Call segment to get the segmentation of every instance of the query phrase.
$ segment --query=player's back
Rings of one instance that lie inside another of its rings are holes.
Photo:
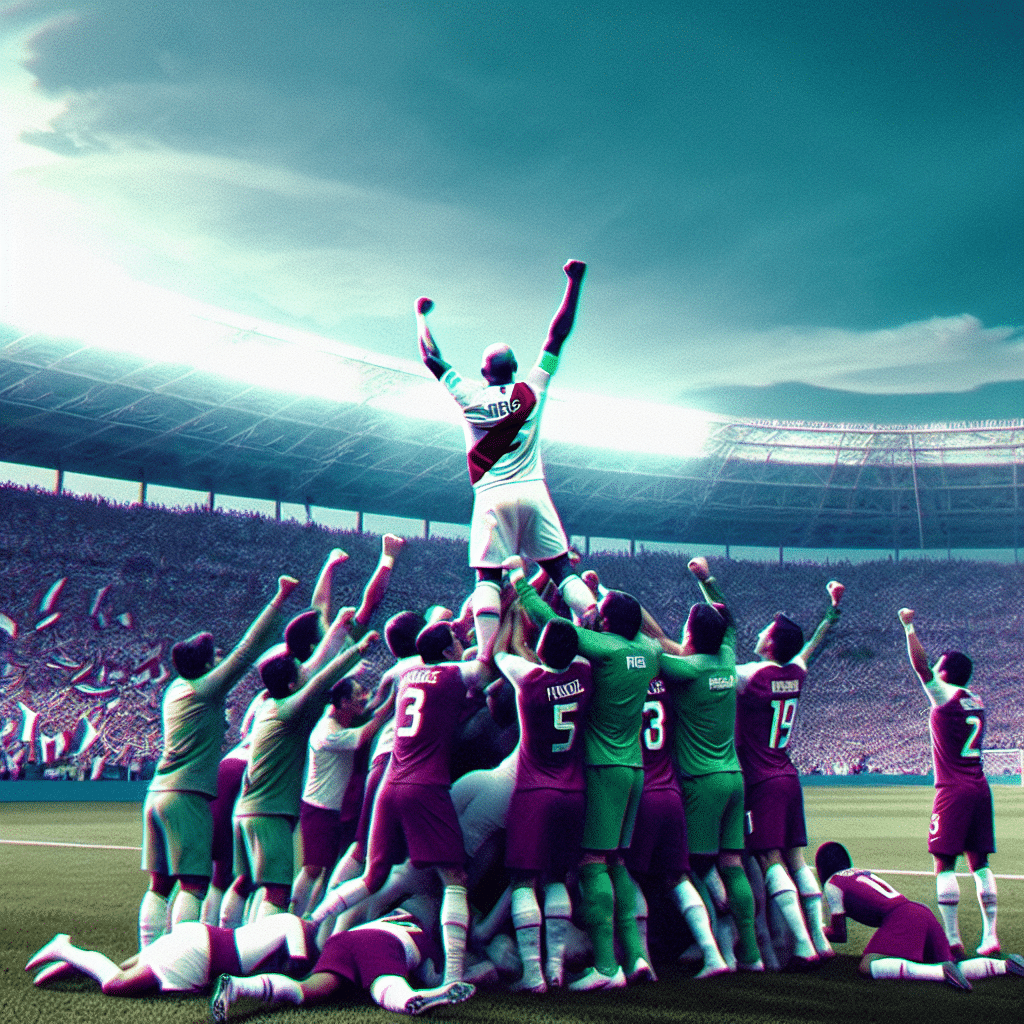
[[[643,708],[644,714],[642,734],[641,733],[644,773],[644,792],[665,789],[679,791],[679,784],[673,761],[674,709],[671,697],[663,681],[656,676],[650,683]]]
[[[878,927],[895,907],[908,902],[908,898],[896,890],[883,879],[868,870],[850,868],[833,874],[823,890],[832,913],[843,913],[853,920],[870,927]]]
[[[736,667],[741,687],[737,697],[736,746],[746,784],[753,785],[772,777],[798,774],[789,757],[788,746],[807,672],[802,662],[795,660],[782,665],[772,662],[753,663]]]
[[[983,702],[977,694],[961,688],[946,702],[932,707],[929,719],[936,786],[986,782],[981,759],[985,729],[985,710]]]

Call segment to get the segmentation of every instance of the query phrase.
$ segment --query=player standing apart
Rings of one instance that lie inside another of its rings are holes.
[[[929,720],[936,791],[930,823],[928,848],[934,859],[937,899],[943,926],[956,960],[965,957],[958,921],[959,887],[954,869],[959,855],[965,853],[974,879],[983,920],[983,935],[977,951],[982,957],[998,953],[1000,948],[996,930],[997,890],[994,874],[988,864],[988,854],[995,852],[993,806],[990,788],[982,767],[982,751],[985,727],[985,709],[980,696],[966,687],[973,669],[972,660],[960,651],[946,650],[932,668],[914,628],[915,610],[906,607],[897,612],[905,631],[909,659],[932,705]]]
[[[484,387],[464,381],[443,357],[428,328],[426,315],[434,306],[429,298],[418,298],[416,308],[419,345],[422,361],[451,394],[463,412],[469,474],[475,493],[468,558],[477,575],[473,604],[479,658],[489,661],[500,620],[500,589],[503,560],[520,553],[538,561],[559,588],[568,605],[582,620],[594,614],[595,598],[570,565],[567,539],[547,488],[540,452],[539,429],[549,383],[556,369],[562,345],[572,329],[586,264],[572,259],[563,267],[569,280],[563,301],[552,322],[539,360],[523,381],[516,382],[517,360],[508,345],[495,344],[484,351],[481,373],[486,383]]]

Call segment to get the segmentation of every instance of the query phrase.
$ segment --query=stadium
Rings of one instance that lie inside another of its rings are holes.
[[[419,369],[319,345],[317,378],[344,383],[343,398],[300,395],[137,354],[97,351],[71,339],[8,333],[0,349],[0,444],[6,460],[53,471],[55,487],[0,489],[4,547],[2,690],[7,856],[30,879],[31,842],[83,844],[76,873],[99,857],[115,861],[128,893],[96,940],[124,947],[114,921],[135,911],[134,856],[91,847],[134,849],[138,805],[160,749],[159,709],[171,643],[203,628],[225,637],[238,636],[280,571],[310,581],[328,548],[342,546],[355,580],[370,573],[379,544],[363,517],[403,517],[408,540],[380,615],[439,602],[457,609],[471,586],[461,527],[470,509],[459,420]],[[636,594],[672,635],[678,635],[690,601],[685,563],[691,554],[708,553],[740,623],[739,649],[747,651],[779,605],[809,628],[822,612],[825,581],[835,576],[848,586],[842,623],[814,663],[791,755],[809,786],[808,812],[815,837],[852,839],[869,823],[902,809],[901,823],[865,848],[875,867],[907,866],[904,890],[929,900],[923,849],[930,763],[924,700],[909,671],[895,608],[913,602],[936,649],[954,643],[981,655],[977,683],[988,704],[988,772],[996,782],[999,834],[1020,833],[1020,725],[1017,639],[1024,633],[1024,576],[1017,561],[1024,500],[1024,422],[903,427],[728,420],[664,409],[623,410],[623,423],[640,416],[661,450],[602,449],[571,435],[576,398],[554,394],[544,456],[552,495],[586,563],[606,582]],[[207,340],[235,353],[238,362],[290,346],[285,338],[207,322]],[[126,504],[61,493],[72,473],[132,482],[138,499]],[[758,1019],[794,997],[794,981],[780,975],[750,1004],[748,990],[735,990],[739,1019]],[[1005,903],[1003,933],[1012,943],[1019,933],[1019,853],[999,856]],[[85,984],[66,983],[48,1019],[82,1019]],[[195,508],[171,512],[150,500],[163,487],[195,492]],[[251,676],[232,694],[230,744],[257,683]],[[265,514],[214,512],[222,495],[262,500]],[[668,987],[654,986],[638,1011],[678,1013]],[[355,529],[338,531],[315,521],[323,509],[344,509],[355,516]],[[499,994],[460,1007],[461,1020],[503,1005]],[[66,908],[54,917],[44,892],[38,896],[41,919],[65,930]],[[18,1020],[31,1020],[42,1004],[20,992]],[[306,522],[286,521],[281,509],[304,508]],[[573,1004],[558,996],[551,1012],[571,1013]],[[857,988],[856,975],[848,972],[831,982]],[[986,997],[1005,1007],[1006,986]],[[49,786],[62,790],[58,803],[45,803]],[[920,1012],[936,1012],[928,991]]]

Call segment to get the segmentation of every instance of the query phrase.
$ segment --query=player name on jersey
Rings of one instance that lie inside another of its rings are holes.
[[[557,701],[570,697],[579,695],[584,692],[584,684],[578,679],[565,683],[545,688],[548,701]]]

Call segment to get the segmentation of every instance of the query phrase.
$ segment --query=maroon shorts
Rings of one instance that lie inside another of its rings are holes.
[[[909,901],[898,905],[887,915],[864,949],[864,955],[875,954],[901,958],[921,963],[942,963],[953,959],[949,944],[941,925],[929,907],[920,903]]]
[[[807,839],[802,792],[798,776],[784,775],[767,779],[745,789],[745,848],[747,852],[757,852],[775,849],[781,850],[807,846]]]
[[[300,823],[302,843],[302,861],[304,867],[321,868],[330,871],[337,862],[342,842],[342,829],[339,811],[321,807],[302,801],[300,808]]]
[[[506,866],[512,869],[549,874],[558,881],[578,865],[581,854],[580,847],[586,803],[584,792],[553,789],[514,789],[509,803],[507,820],[511,825],[506,832]]]
[[[233,849],[232,830],[232,813],[235,801],[240,789],[247,761],[236,758],[224,758],[219,764],[217,782],[217,796],[210,806],[214,824],[212,853],[214,862],[224,861],[231,862]]]
[[[463,839],[448,787],[440,785],[425,785],[401,783],[388,783],[379,788],[374,804],[367,852],[368,872],[372,877],[383,870],[385,876],[390,865],[400,863],[407,853],[416,868],[438,865],[463,866],[466,860]]]
[[[681,792],[669,789],[649,790],[645,789],[641,798],[630,846],[626,855],[626,864],[630,872],[641,874],[661,873],[670,874],[676,879],[690,869],[685,810]]]
[[[368,840],[370,821],[376,794],[385,771],[390,761],[390,751],[374,759],[367,774],[361,808],[357,826],[355,838],[365,847]]]
[[[928,849],[930,853],[946,856],[957,856],[967,851],[974,853],[995,853],[993,806],[990,787],[986,780],[975,784],[961,784],[940,786],[936,788],[929,831]]]
[[[360,928],[336,933],[328,939],[313,969],[313,973],[329,972],[350,981],[361,989],[367,990],[376,978],[387,975],[407,977],[410,972],[403,944],[397,937],[381,929]]]

